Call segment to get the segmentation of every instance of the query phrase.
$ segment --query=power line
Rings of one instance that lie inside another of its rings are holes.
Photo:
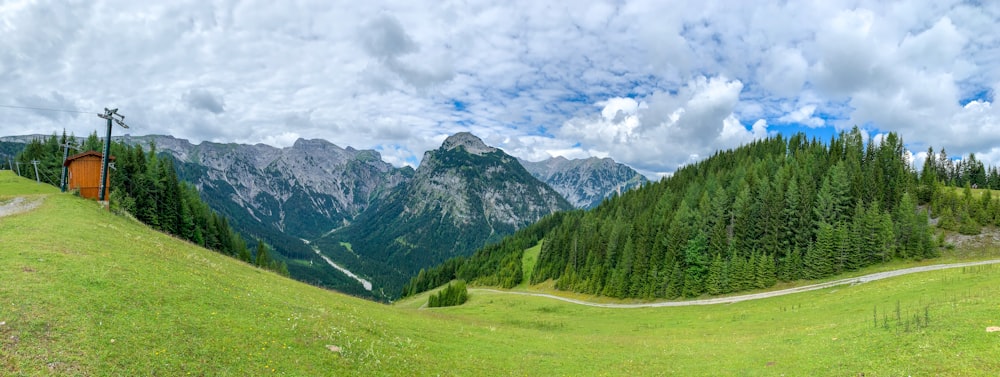
[[[90,112],[78,111],[76,110],[58,109],[39,107],[22,106],[4,105],[0,105],[0,107],[7,108],[36,110],[47,111],[62,112],[69,113],[92,114],[96,113]]]
[[[48,108],[42,107],[26,106],[0,105],[0,109],[1,108],[24,109],[46,111],[61,112],[67,113],[86,114],[95,114],[103,118],[106,114],[91,112],[73,110]],[[122,117],[121,121],[116,121],[121,125],[127,128],[129,128],[122,123],[124,117]],[[129,135],[126,135],[127,138]]]

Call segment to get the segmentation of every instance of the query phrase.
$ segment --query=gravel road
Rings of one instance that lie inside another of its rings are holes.
[[[7,202],[0,201],[0,217],[3,217],[32,210],[40,205],[42,201],[40,198],[32,200],[25,199],[24,197],[17,197]]]
[[[722,304],[767,298],[849,284],[854,285],[908,274],[945,269],[1000,263],[1000,260],[990,260],[985,261],[922,266],[877,273],[856,277],[799,287],[767,292],[744,295],[685,301],[677,301],[631,304],[597,303],[540,293],[522,292],[475,288],[469,291],[478,291],[544,297],[581,305],[606,308],[636,308],[669,307]]]

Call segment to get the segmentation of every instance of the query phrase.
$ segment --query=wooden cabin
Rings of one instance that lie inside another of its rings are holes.
[[[95,200],[99,198],[102,153],[94,151],[88,151],[68,157],[64,163],[68,170],[67,185],[67,190],[78,190],[81,197],[90,198]],[[105,198],[107,201],[108,196],[111,171],[109,166],[105,188]],[[115,157],[110,155],[109,162],[114,161]]]

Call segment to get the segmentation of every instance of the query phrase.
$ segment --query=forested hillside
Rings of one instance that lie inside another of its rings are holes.
[[[891,133],[878,142],[865,143],[859,129],[852,130],[823,143],[800,134],[787,138],[780,135],[716,154],[704,161],[679,169],[672,177],[613,198],[591,211],[568,212],[524,230],[497,245],[486,247],[467,259],[449,261],[412,279],[403,294],[411,294],[456,276],[474,283],[512,287],[522,280],[519,259],[523,248],[542,241],[542,249],[530,283],[553,280],[557,289],[621,298],[672,298],[721,294],[770,286],[781,280],[817,279],[894,259],[920,259],[936,257],[937,249],[926,208],[931,209],[941,228],[978,233],[980,226],[999,222],[1000,201],[991,199],[989,191],[975,198],[968,184],[986,187],[1000,183],[994,176],[997,169],[986,169],[972,156],[958,163],[932,151],[927,173],[917,174],[905,159],[902,139]],[[954,189],[942,189],[947,182],[968,186],[961,195]]]
[[[194,187],[179,180],[171,160],[158,157],[153,144],[147,152],[141,147],[112,141],[111,155],[115,157],[113,170],[111,174],[109,201],[112,210],[126,212],[157,230],[174,235],[199,245],[287,275],[287,268],[283,262],[273,259],[266,244],[258,241],[254,251],[249,250],[244,239],[230,227],[227,219],[209,208],[200,198]],[[39,180],[59,187],[64,150],[62,146],[68,143],[76,151],[103,151],[103,141],[94,133],[77,145],[77,138],[53,135],[43,140],[34,138],[15,158],[21,165],[21,176],[36,178],[31,161],[38,161]]]
[[[499,149],[487,146],[477,137],[468,133],[459,133],[446,139],[440,148],[426,153],[412,180],[396,187],[386,198],[359,216],[355,222],[312,243],[350,270],[371,276],[375,290],[384,290],[387,298],[395,298],[409,278],[425,267],[433,266],[453,257],[468,255],[486,244],[496,242],[552,213],[573,208],[570,204],[555,191],[535,178],[514,158]]]
[[[926,258],[936,256],[925,212],[917,210],[914,175],[903,155],[902,139],[891,133],[880,144],[865,143],[857,128],[825,144],[797,135],[788,139],[778,136],[718,154],[704,161],[679,170],[672,178],[612,204],[567,220],[547,236],[532,282],[556,279],[558,288],[614,297],[673,298],[725,293],[772,286],[778,280],[816,279],[896,258]]]

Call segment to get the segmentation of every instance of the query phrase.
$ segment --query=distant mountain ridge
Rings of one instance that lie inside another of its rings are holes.
[[[635,188],[640,187],[648,182],[646,177],[626,165],[616,162],[609,158],[599,158],[595,157],[570,160],[560,156],[537,162],[520,160],[521,164],[534,176],[549,185],[576,207],[581,208],[592,208],[601,203],[604,199],[614,195],[618,195]]]
[[[297,140],[291,147],[277,148],[262,144],[250,145],[206,143],[192,145],[185,140],[168,137],[152,137],[158,149],[169,152],[189,168],[190,173],[183,176],[203,190],[217,191],[228,196],[235,204],[247,210],[249,216],[292,236],[307,239],[315,238],[343,224],[366,209],[372,203],[411,175],[412,169],[398,169],[383,161],[377,151],[345,149],[324,140]]]

